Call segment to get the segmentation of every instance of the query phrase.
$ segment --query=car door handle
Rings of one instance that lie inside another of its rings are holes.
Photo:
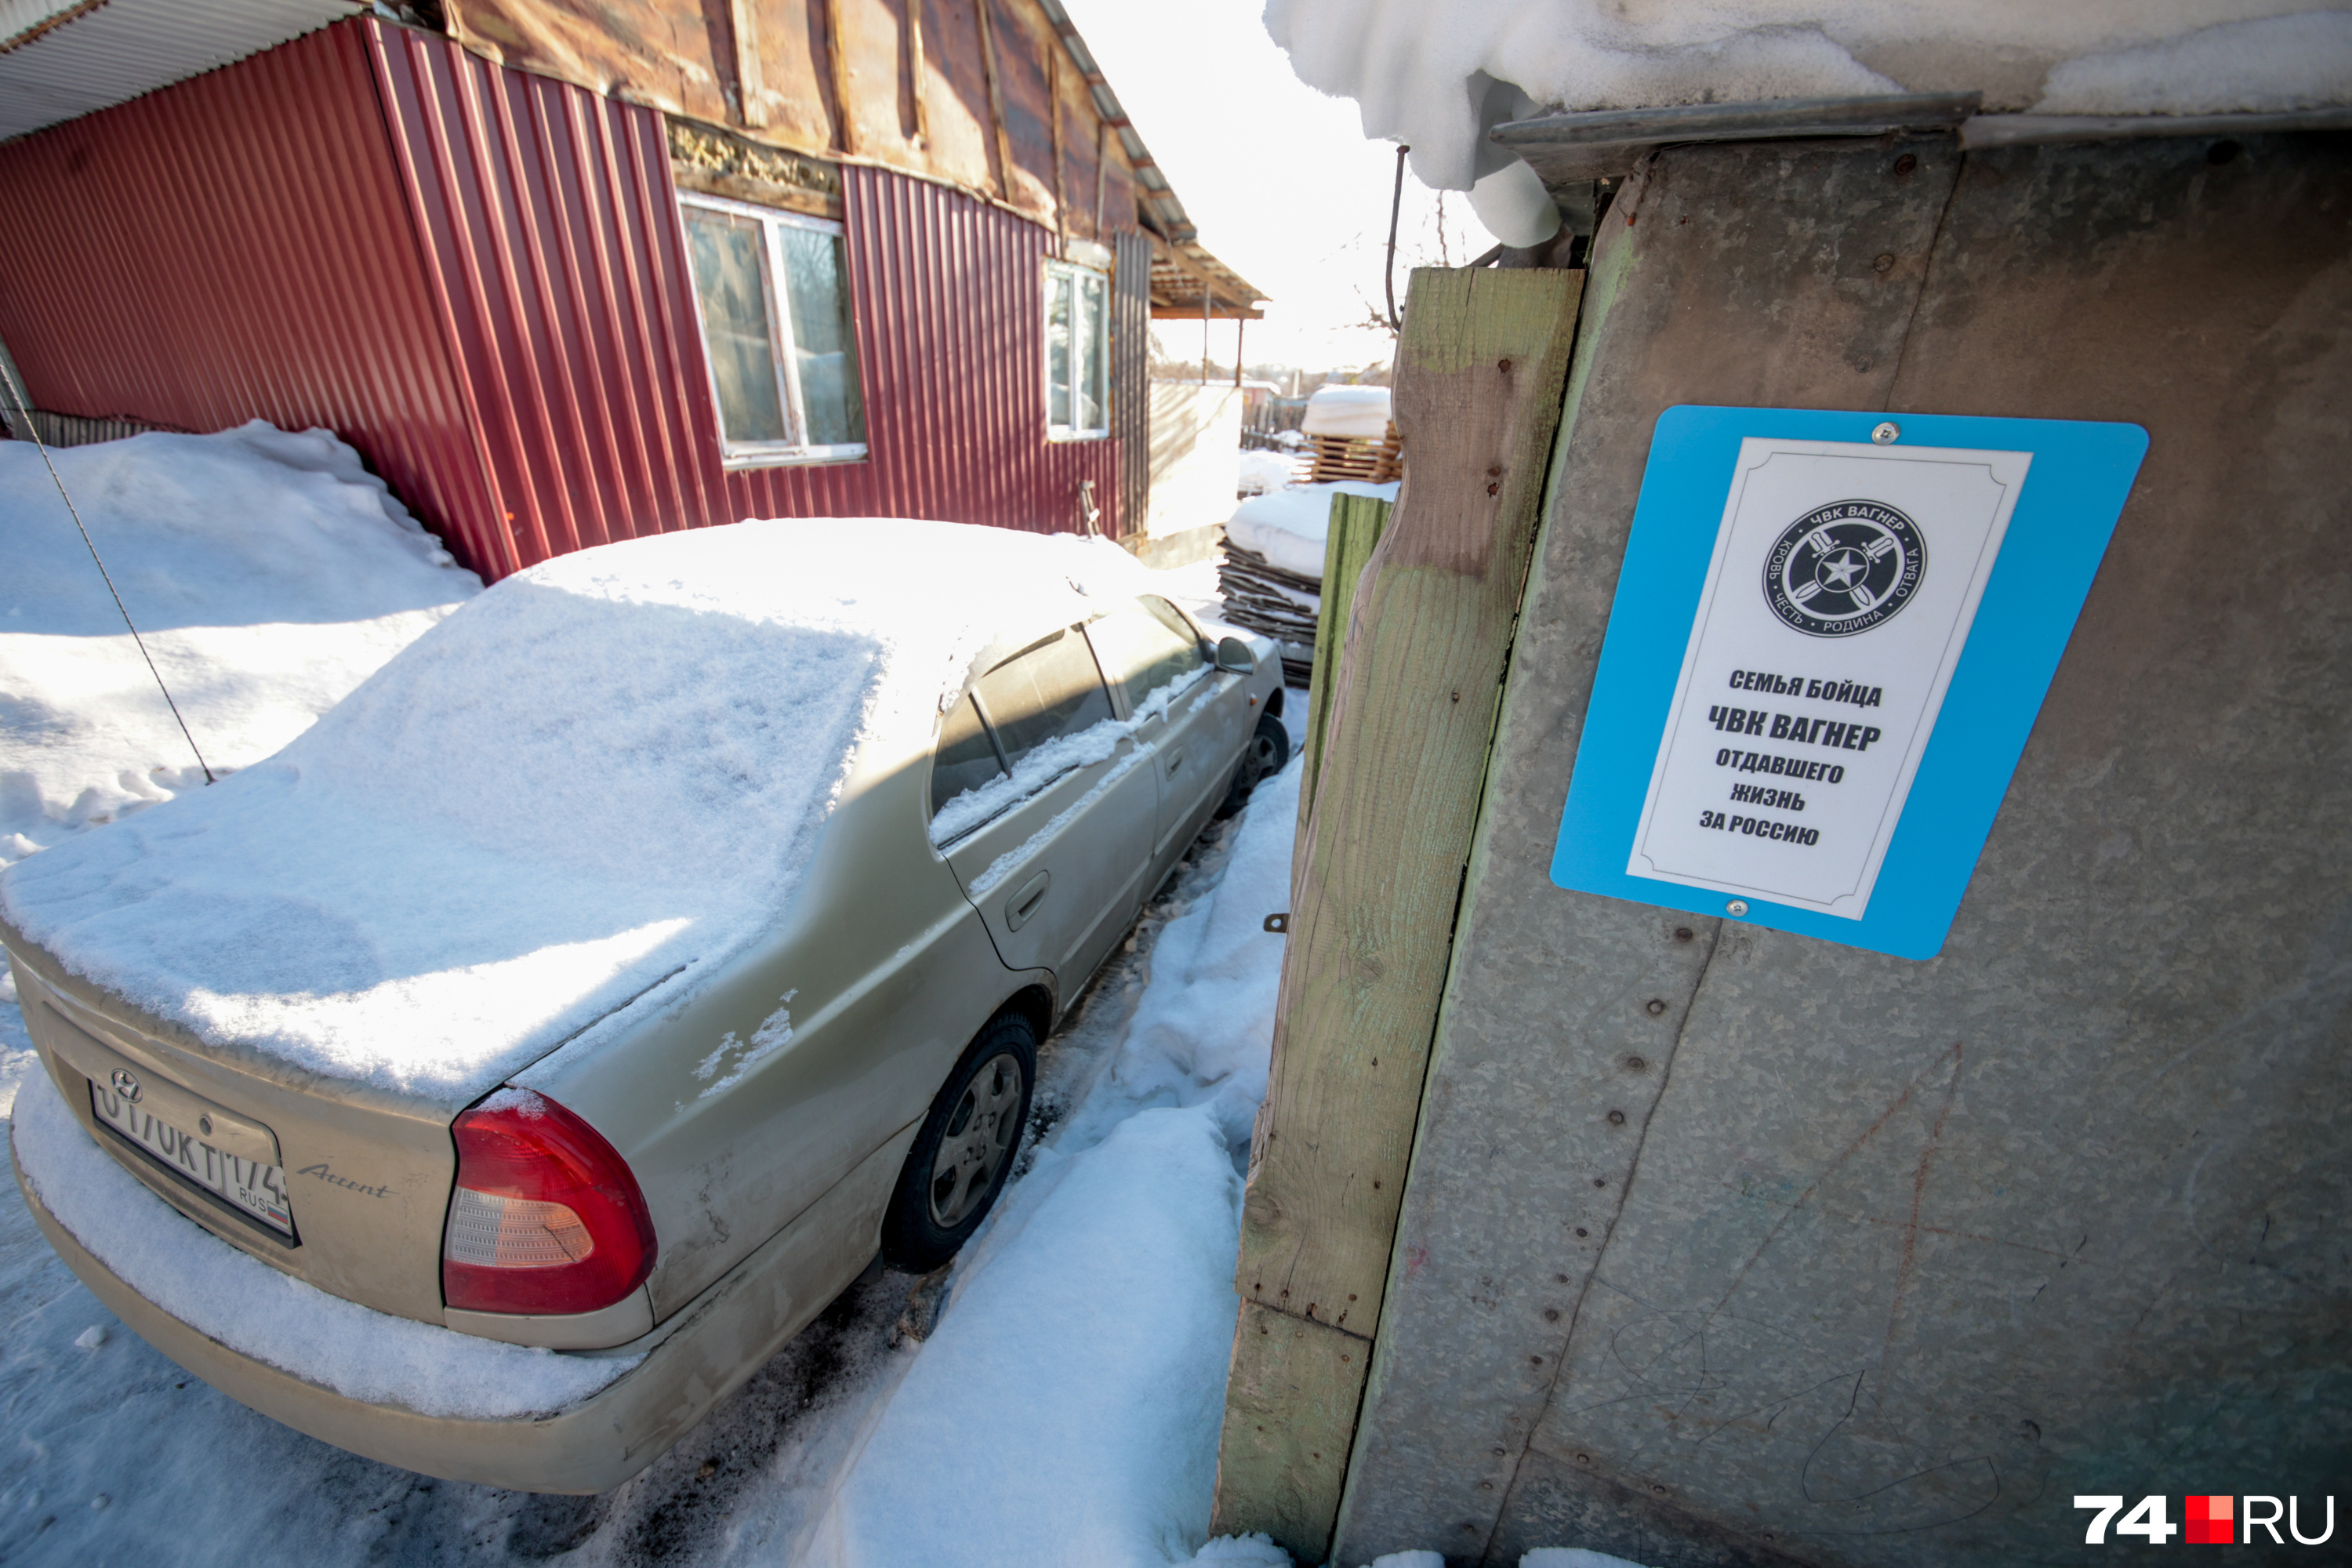
[[[1011,896],[1007,902],[1005,919],[1008,929],[1018,930],[1031,919],[1040,906],[1050,886],[1050,871],[1041,871],[1036,877],[1025,883]]]
[[[1171,775],[1181,767],[1186,753],[1180,748],[1171,753],[1167,766],[1168,774]]]

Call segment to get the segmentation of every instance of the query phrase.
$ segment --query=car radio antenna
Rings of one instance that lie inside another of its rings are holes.
[[[209,785],[217,782],[134,624],[94,542],[78,511],[33,419],[25,392],[15,376],[11,374],[0,377],[7,382],[11,398],[22,418],[22,425],[39,451],[56,486],[139,649]]]

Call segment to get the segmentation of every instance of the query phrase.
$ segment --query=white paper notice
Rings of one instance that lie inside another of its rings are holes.
[[[1633,874],[1854,919],[1863,918],[2031,461],[2030,453],[1749,438],[1743,442],[1627,869]]]

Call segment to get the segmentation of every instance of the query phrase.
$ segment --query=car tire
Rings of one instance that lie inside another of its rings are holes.
[[[1214,814],[1219,820],[1230,818],[1244,808],[1256,784],[1265,778],[1279,773],[1289,759],[1290,744],[1286,728],[1273,714],[1261,714],[1226,796]]]
[[[1006,1183],[1027,1121],[1036,1072],[1037,1036],[1032,1021],[1016,1012],[992,1018],[961,1056],[917,1133],[882,1226],[881,1248],[885,1262],[908,1272],[927,1273],[950,1260],[982,1223]]]

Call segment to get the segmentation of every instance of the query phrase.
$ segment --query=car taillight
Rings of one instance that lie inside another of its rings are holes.
[[[531,1090],[506,1088],[458,1116],[452,1127],[458,1158],[457,1182],[445,1232],[443,1282],[446,1305],[460,1310],[521,1314],[570,1314],[597,1310],[620,1300],[646,1281],[654,1265],[657,1247],[649,1214],[633,1173],[610,1143],[573,1112]]]

